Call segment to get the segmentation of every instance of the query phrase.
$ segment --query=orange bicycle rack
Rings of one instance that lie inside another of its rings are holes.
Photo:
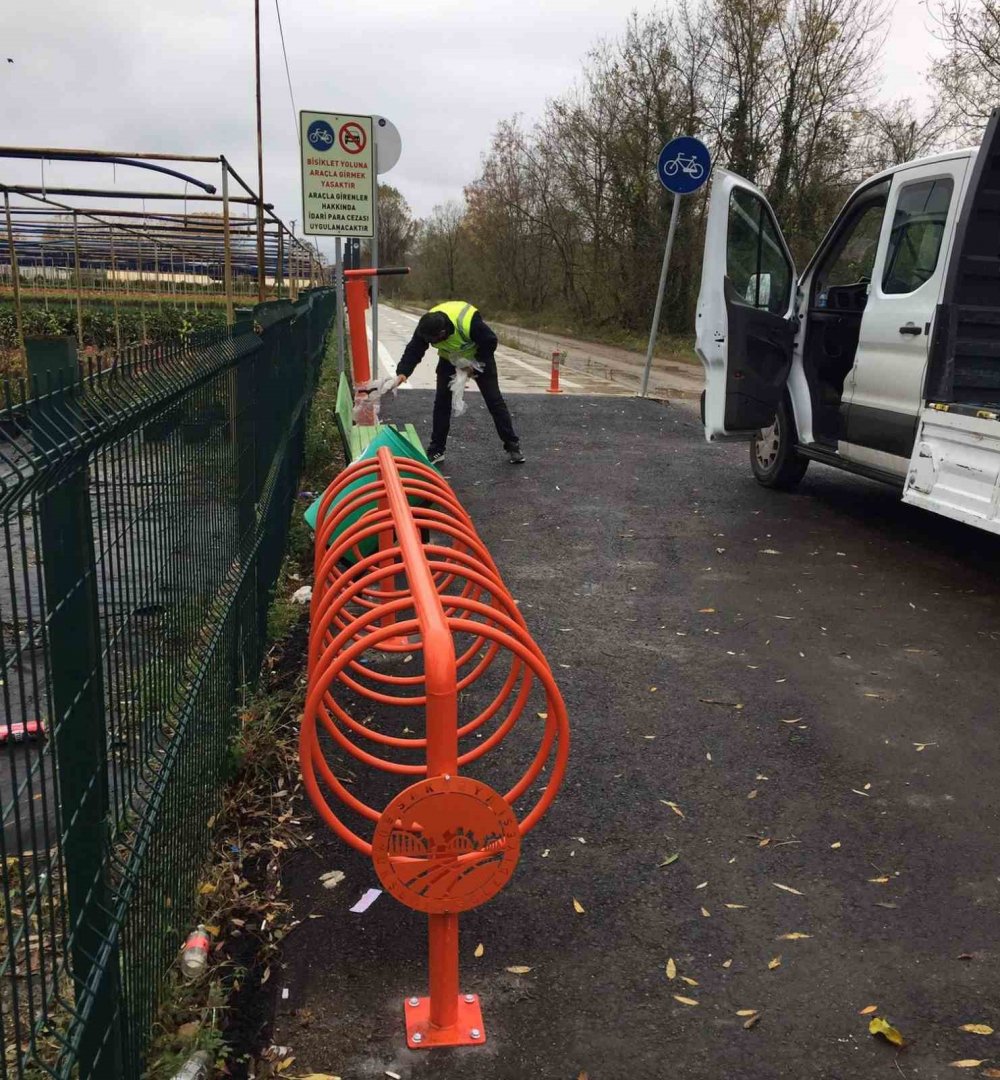
[[[450,486],[433,467],[408,459],[398,460],[384,447],[375,458],[350,465],[325,492],[318,511],[307,698],[299,743],[304,786],[322,819],[342,840],[371,857],[383,887],[401,902],[429,915],[429,996],[405,999],[407,1041],[411,1048],[484,1044],[486,1039],[478,995],[459,993],[458,914],[490,899],[511,879],[523,839],[551,805],[566,771],[570,731],[565,706],[551,672],[485,546]],[[518,777],[503,795],[477,777],[459,774],[482,761],[528,717],[537,748],[506,764]],[[408,784],[380,810],[349,790],[336,773],[335,758],[344,754]],[[370,836],[368,840],[344,820],[349,813]]]

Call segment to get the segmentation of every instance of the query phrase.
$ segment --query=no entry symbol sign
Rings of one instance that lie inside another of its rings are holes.
[[[353,120],[342,125],[339,132],[339,144],[346,153],[353,154],[358,154],[365,150],[367,143],[367,137],[364,128]]]

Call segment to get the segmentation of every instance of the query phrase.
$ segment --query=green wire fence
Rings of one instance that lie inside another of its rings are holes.
[[[0,383],[0,513],[4,547],[0,586],[0,696],[8,740],[0,748],[0,1027],[3,1035],[0,1080],[28,1077],[139,1078],[163,977],[193,921],[198,872],[207,851],[209,818],[218,810],[238,699],[256,681],[265,642],[267,608],[282,560],[303,451],[305,423],[336,302],[330,290],[315,290],[239,312],[234,326],[162,345],[135,347],[96,367],[80,366],[72,337],[28,341],[28,379]]]

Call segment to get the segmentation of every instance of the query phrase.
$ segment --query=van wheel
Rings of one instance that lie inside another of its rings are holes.
[[[783,397],[777,409],[774,423],[769,427],[759,431],[750,439],[750,458],[752,471],[759,483],[766,487],[782,490],[791,490],[802,480],[810,461],[796,452],[797,435],[788,398]]]

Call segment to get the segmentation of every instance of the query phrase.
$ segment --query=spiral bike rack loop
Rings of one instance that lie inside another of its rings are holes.
[[[524,837],[549,809],[565,775],[569,750],[569,726],[564,702],[548,665],[486,547],[451,487],[434,467],[409,459],[397,459],[383,446],[374,459],[359,460],[343,471],[324,493],[317,517],[306,702],[300,736],[300,759],[305,789],[322,820],[346,843],[372,858],[379,880],[397,900],[429,916],[429,994],[405,999],[407,1041],[411,1048],[486,1044],[479,996],[459,993],[458,914],[490,899],[511,879]],[[527,727],[537,745],[519,778],[503,795],[478,778],[460,774],[465,767],[484,762],[501,743]],[[380,772],[399,777],[405,785],[385,806],[375,806],[350,790],[336,773],[345,756]],[[545,697],[530,726],[522,723],[532,697]],[[415,661],[412,670],[392,670]]]

